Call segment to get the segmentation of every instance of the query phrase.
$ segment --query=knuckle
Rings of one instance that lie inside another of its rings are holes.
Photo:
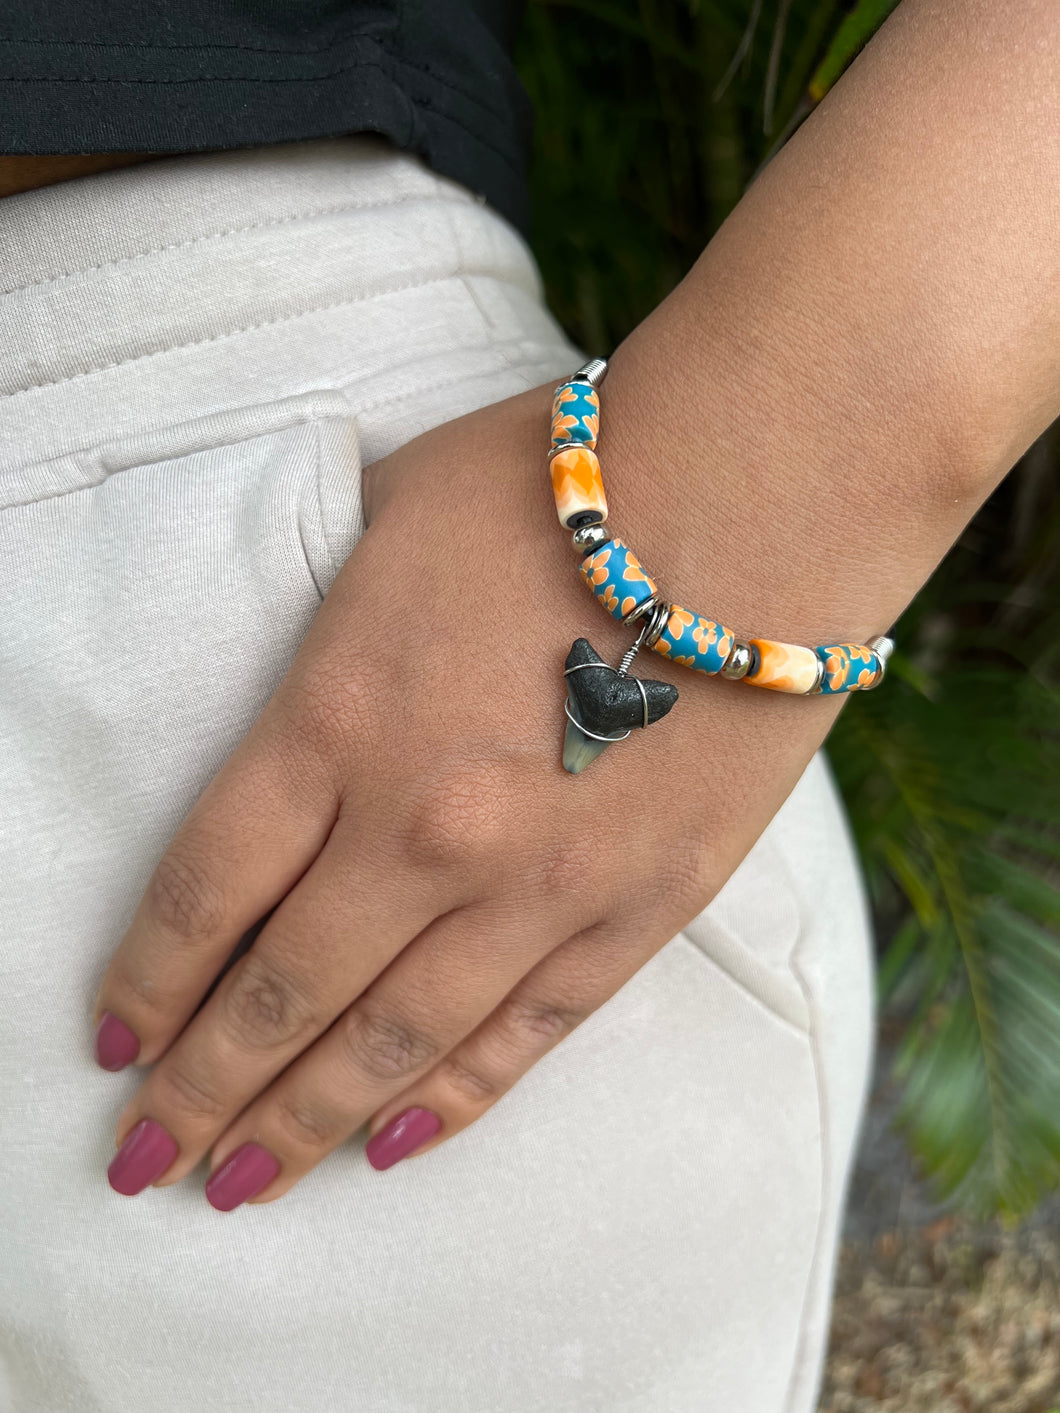
[[[466,768],[446,778],[435,780],[410,808],[406,826],[405,847],[413,865],[430,869],[448,869],[494,857],[503,841],[511,818],[507,784],[491,767],[482,766]]]
[[[513,1037],[518,1047],[522,1048],[526,1040],[551,1043],[564,1037],[586,1018],[588,1011],[570,1006],[542,1001],[526,996],[510,996],[501,1006],[501,1022]]]
[[[453,1088],[466,1097],[476,1102],[491,1101],[499,1096],[503,1091],[503,1085],[497,1080],[487,1077],[478,1069],[468,1066],[455,1055],[449,1055],[440,1064],[438,1068],[442,1078]]]
[[[357,1071],[366,1074],[373,1080],[385,1082],[404,1079],[430,1063],[438,1055],[439,1046],[437,1042],[391,1013],[377,1009],[357,1006],[351,1010],[343,1023],[343,1040],[347,1059]]]
[[[157,865],[148,886],[147,901],[150,914],[167,932],[184,941],[194,942],[214,935],[224,923],[224,900],[209,868],[190,846],[175,845],[170,848]]]
[[[258,1050],[286,1046],[314,1027],[314,1019],[311,1007],[298,987],[269,960],[251,951],[232,972],[230,983],[223,994],[221,1014],[224,1027],[229,1036],[243,1047]]]
[[[173,1113],[190,1122],[217,1122],[226,1112],[226,1103],[211,1081],[203,1078],[182,1064],[175,1063],[158,1070],[152,1078],[152,1088],[160,1089],[160,1096],[165,1113]]]
[[[279,1095],[277,1101],[276,1112],[277,1120],[284,1133],[299,1147],[322,1151],[330,1150],[343,1137],[343,1131],[335,1115],[327,1113],[292,1096]]]

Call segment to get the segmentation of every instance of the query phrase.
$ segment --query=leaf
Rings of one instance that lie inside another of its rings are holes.
[[[860,0],[855,8],[840,25],[824,58],[819,65],[810,82],[810,96],[818,103],[828,92],[857,53],[868,41],[897,5],[898,0]]]
[[[922,693],[901,675],[880,690],[843,713],[828,746],[876,896],[889,898],[900,919],[880,967],[881,1000],[906,1021],[896,1072],[903,1085],[900,1123],[939,1195],[981,1212],[1025,1213],[1060,1182],[1060,893],[1055,884],[1057,770],[1053,768],[1060,731],[1060,699],[1024,673],[977,667],[943,674]]]

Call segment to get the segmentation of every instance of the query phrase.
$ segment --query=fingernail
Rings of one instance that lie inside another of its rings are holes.
[[[385,1170],[407,1156],[438,1132],[442,1126],[440,1118],[430,1110],[414,1107],[401,1113],[367,1143],[365,1152],[369,1162],[376,1170]]]
[[[95,1033],[95,1055],[98,1065],[109,1071],[119,1071],[137,1058],[140,1048],[140,1041],[133,1031],[121,1020],[108,1011],[104,1011]]]
[[[151,1119],[143,1119],[130,1131],[108,1168],[108,1181],[114,1190],[123,1195],[136,1195],[165,1172],[177,1156],[178,1147],[172,1136],[160,1125]]]
[[[236,1149],[228,1160],[211,1175],[205,1186],[205,1195],[212,1206],[219,1211],[230,1211],[260,1192],[275,1178],[280,1169],[280,1164],[270,1152],[256,1143],[248,1142]]]

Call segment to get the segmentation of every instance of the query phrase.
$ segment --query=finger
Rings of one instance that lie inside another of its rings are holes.
[[[598,924],[570,938],[541,961],[474,1030],[425,1075],[377,1111],[370,1121],[366,1154],[371,1165],[383,1171],[413,1153],[425,1153],[472,1124],[493,1105],[546,1054],[613,996],[669,938],[659,935],[653,946],[646,938],[646,930],[620,934],[609,924]]]
[[[500,913],[495,905],[473,905],[436,920],[338,1020],[323,1038],[287,1071],[237,1120],[213,1149],[207,1196],[224,1211],[263,1189],[259,1179],[267,1174],[266,1201],[280,1196],[364,1123],[373,1110],[425,1072],[487,1016],[523,974],[562,940],[567,927],[539,913]]]
[[[106,1069],[119,1069],[132,1060],[149,1065],[161,1055],[187,1022],[243,935],[292,889],[324,845],[338,812],[338,800],[321,773],[293,756],[289,747],[251,733],[199,798],[156,867],[131,924],[108,965],[94,1004],[97,1061]]]
[[[147,1118],[169,1137],[176,1150],[165,1170],[165,1186],[186,1176],[239,1113],[294,1059],[314,1042],[392,960],[440,911],[436,883],[421,872],[377,869],[353,826],[339,824],[308,873],[276,910],[250,950],[230,968],[202,1008],[150,1072],[119,1118],[116,1139],[122,1145],[130,1131]]]

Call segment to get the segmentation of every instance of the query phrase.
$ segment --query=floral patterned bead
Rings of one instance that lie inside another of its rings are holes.
[[[740,680],[755,686],[788,693],[805,695],[811,691],[816,681],[819,666],[816,652],[811,648],[764,639],[749,639],[749,645],[757,651],[758,667]]]
[[[616,619],[622,619],[639,604],[656,592],[656,587],[636,558],[622,541],[616,538],[607,542],[593,553],[582,560],[579,572],[594,594]]]
[[[824,664],[824,671],[820,691],[824,694],[833,694],[868,688],[874,684],[881,662],[875,651],[868,647],[856,644],[834,644],[818,646],[814,651]]]
[[[735,642],[735,635],[724,626],[674,605],[665,627],[652,649],[673,661],[709,675],[719,673]]]
[[[551,460],[550,471],[559,520],[564,527],[573,530],[580,526],[602,522],[607,516],[607,505],[599,463],[595,453],[586,446],[578,444],[558,453]]]
[[[593,385],[580,381],[568,381],[557,388],[554,397],[552,416],[551,437],[553,447],[575,442],[594,450],[597,442],[599,419],[599,397]]]

